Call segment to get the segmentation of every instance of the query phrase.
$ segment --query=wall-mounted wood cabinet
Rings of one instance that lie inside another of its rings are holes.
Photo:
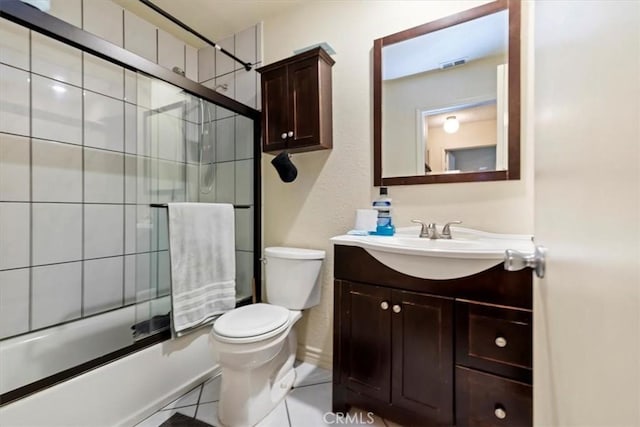
[[[284,150],[291,152],[300,152],[332,148],[332,102],[331,71],[334,61],[322,48],[316,48],[258,69],[261,76],[262,102],[262,125],[263,151],[274,153]]]
[[[361,248],[336,245],[335,250],[333,411],[346,412],[350,406],[355,406],[406,425],[487,427],[496,426],[514,426],[523,427],[532,425],[532,279],[530,271],[506,272],[501,265],[471,276],[443,281],[423,279],[405,275],[383,265]]]

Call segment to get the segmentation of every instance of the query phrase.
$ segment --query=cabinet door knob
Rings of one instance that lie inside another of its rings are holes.
[[[292,137],[294,136],[294,132],[293,131],[289,131],[287,135],[288,137]]]
[[[497,406],[494,411],[494,415],[499,419],[505,419],[507,416],[506,410],[502,407],[501,406]]]
[[[287,133],[285,132],[284,131],[281,135],[281,137],[283,140],[287,138]]]
[[[401,312],[401,307],[398,305],[394,305],[392,309],[394,313],[398,313]]]
[[[496,346],[502,348],[507,346],[507,340],[503,337],[497,337],[495,340],[495,342]]]
[[[387,301],[383,301],[380,305],[380,306],[382,309],[383,310],[387,310],[389,307],[389,303]]]

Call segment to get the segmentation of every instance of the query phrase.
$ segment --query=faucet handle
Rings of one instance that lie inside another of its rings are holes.
[[[452,238],[451,234],[450,225],[453,224],[460,224],[463,222],[461,221],[450,221],[452,222],[447,222],[444,226],[441,234],[441,238],[447,239],[451,239]]]
[[[419,237],[427,237],[428,235],[428,224],[420,220],[414,219],[412,219],[411,222],[419,224],[421,224],[421,229]]]

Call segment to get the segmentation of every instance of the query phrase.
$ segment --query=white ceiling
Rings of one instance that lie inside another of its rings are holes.
[[[491,120],[497,120],[497,108],[496,103],[491,103],[472,107],[464,108],[454,111],[426,116],[427,123],[429,128],[442,127],[447,116],[455,116],[461,124],[478,121]]]
[[[206,37],[215,42],[258,23],[268,17],[305,3],[311,0],[151,0],[154,4]],[[113,0],[118,4],[166,31],[171,33],[197,47],[202,47],[207,44],[184,31],[137,0]]]
[[[498,55],[506,55],[508,44],[508,11],[503,11],[473,20],[388,46],[383,47],[382,71],[384,80],[398,78],[427,71],[439,69],[441,63],[448,62],[462,58],[466,58],[468,62],[482,58]]]

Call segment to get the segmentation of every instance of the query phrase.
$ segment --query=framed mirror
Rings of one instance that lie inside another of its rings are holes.
[[[374,186],[438,183],[510,180],[520,179],[520,0],[499,0],[375,40],[373,52],[374,134]]]

